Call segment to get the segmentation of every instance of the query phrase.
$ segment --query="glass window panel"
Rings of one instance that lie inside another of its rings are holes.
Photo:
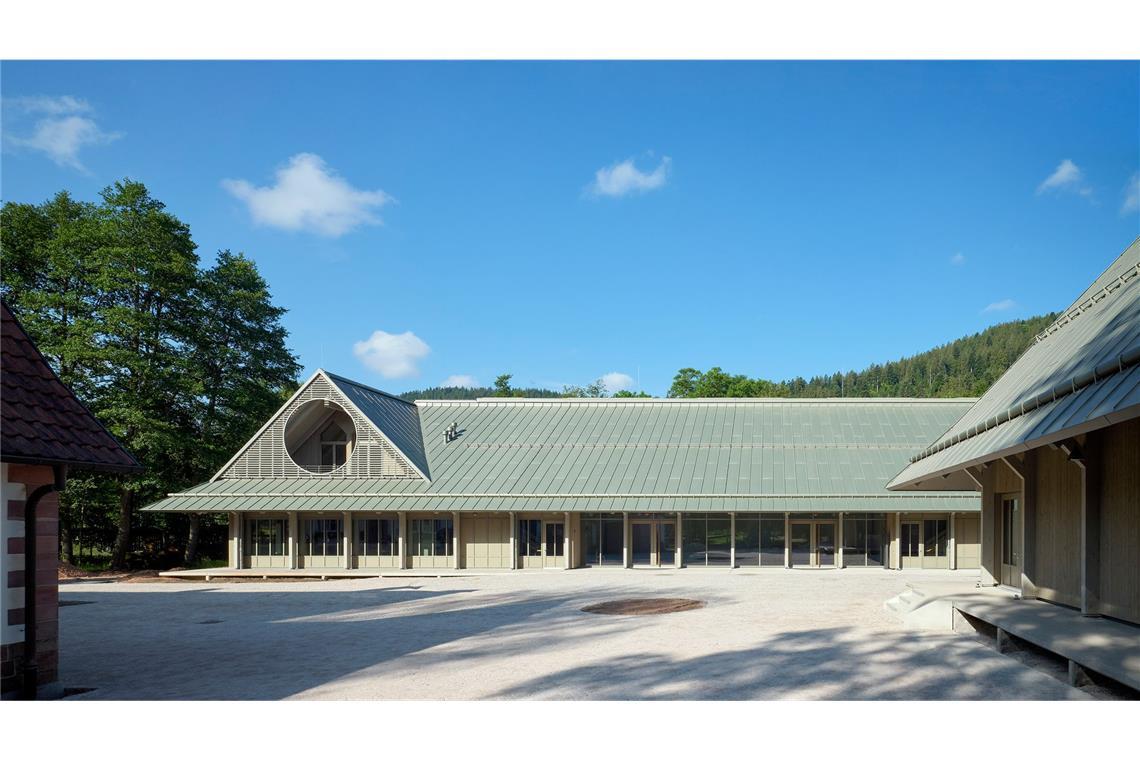
[[[722,518],[711,518],[707,519],[707,565],[728,566],[731,559],[731,544],[732,540],[730,519],[726,517]]]
[[[412,553],[417,556],[434,556],[436,546],[436,521],[431,519],[417,519],[412,521],[412,533],[411,537],[412,545]]]
[[[765,566],[783,566],[785,562],[785,545],[784,522],[783,518],[775,519],[768,519],[762,518],[760,523],[761,545],[761,564]]]
[[[586,564],[600,563],[601,559],[600,555],[601,549],[600,541],[601,521],[595,518],[583,518],[581,522],[582,542],[582,561]]]
[[[546,556],[551,557],[559,557],[564,556],[564,524],[560,522],[556,523],[552,522],[546,524]]]
[[[453,535],[452,520],[448,518],[434,520],[434,556],[451,556],[453,553]]]
[[[623,532],[624,528],[623,521],[619,519],[606,519],[601,521],[602,529],[602,564],[621,564],[623,560],[623,547],[624,541]]]
[[[683,563],[690,565],[705,565],[707,561],[706,532],[706,517],[686,517],[683,521],[682,537],[683,545]]]
[[[399,528],[399,523],[398,519],[380,519],[379,552],[381,556],[395,556],[398,554]]]
[[[927,557],[945,557],[947,552],[948,532],[948,520],[942,519],[926,519],[924,523],[924,552]]]
[[[865,519],[861,518],[849,518],[844,520],[843,535],[844,564],[850,567],[866,566],[867,523]]]
[[[886,542],[886,520],[881,517],[867,520],[867,542],[866,565],[882,567],[884,560],[884,549]]]
[[[737,515],[735,522],[736,531],[735,536],[735,553],[736,561],[739,566],[751,566],[760,564],[760,519],[756,516],[741,516]]]
[[[659,564],[666,565],[671,565],[675,563],[676,537],[676,524],[674,520],[667,520],[657,523],[658,533],[657,540],[658,544]]]
[[[805,566],[811,564],[811,541],[812,525],[808,523],[792,523],[790,528],[791,562],[793,566]]]
[[[542,555],[542,520],[524,519],[519,521],[519,556],[538,557]]]
[[[646,522],[635,522],[630,524],[630,535],[632,555],[632,563],[636,565],[643,565],[651,563],[652,538],[653,524]]]

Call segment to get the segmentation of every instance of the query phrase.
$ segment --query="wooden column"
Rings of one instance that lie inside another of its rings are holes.
[[[244,537],[246,520],[244,513],[237,512],[237,545],[238,549],[237,560],[237,566],[239,569],[244,567],[245,542]]]
[[[956,553],[955,520],[955,513],[951,512],[948,518],[949,535],[948,542],[948,552],[949,570],[957,570]]]
[[[452,512],[453,528],[453,537],[452,541],[453,547],[453,569],[457,570],[461,568],[461,558],[460,554],[461,548],[461,541],[460,530],[461,524],[459,512]]]
[[[572,565],[571,558],[571,524],[570,513],[568,510],[564,515],[564,569],[571,569]]]
[[[683,567],[683,542],[682,527],[683,523],[682,514],[679,510],[676,514],[676,529],[675,533],[676,537],[675,567],[679,569]]]
[[[297,512],[288,512],[288,540],[289,558],[288,567],[296,570],[299,566],[299,536],[298,532],[299,522]]]
[[[352,568],[352,517],[350,512],[342,512],[342,528],[343,532],[342,539],[342,547],[343,553],[342,568],[348,570]]]
[[[894,536],[892,542],[892,549],[891,553],[894,559],[894,569],[901,570],[901,512],[896,512],[894,516]]]
[[[1083,452],[1071,452],[1070,457],[1079,456],[1073,460],[1081,467],[1082,477],[1081,496],[1081,613],[1087,617],[1099,614],[1101,509],[1101,466],[1098,447],[1099,439],[1096,432],[1086,436]]]
[[[837,568],[845,568],[843,548],[844,544],[844,512],[839,512],[838,517],[836,535],[836,564]]]
[[[736,568],[735,543],[735,538],[736,534],[735,529],[735,514],[733,511],[730,515],[730,569]]]
[[[784,519],[785,544],[784,548],[785,552],[785,568],[787,569],[791,568],[791,558],[790,553],[791,549],[790,526],[790,513],[785,512]]]
[[[231,511],[229,524],[230,548],[230,567],[233,569],[240,569],[241,565],[241,549],[240,540],[241,518],[240,513]]]
[[[408,529],[406,512],[401,511],[397,513],[399,523],[398,532],[399,569],[407,569],[408,562],[407,560],[408,552],[407,529]]]
[[[627,568],[631,567],[631,557],[629,516],[627,512],[623,512],[623,567]]]
[[[518,569],[517,522],[514,511],[508,513],[510,522],[510,569],[514,570]]]

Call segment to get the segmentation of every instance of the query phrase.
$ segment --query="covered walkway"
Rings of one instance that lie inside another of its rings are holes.
[[[1091,673],[1102,675],[1140,691],[1140,627],[1101,617],[1085,617],[1077,610],[1033,599],[1019,599],[997,590],[983,589],[976,592],[952,596],[955,629],[970,626],[977,630],[971,618],[994,628],[999,649],[1004,649],[1011,635],[1068,660],[1070,680],[1076,686]]]

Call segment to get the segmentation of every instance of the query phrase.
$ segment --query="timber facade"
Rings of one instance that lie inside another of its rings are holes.
[[[889,485],[897,492],[972,486],[981,493],[981,577],[983,584],[1008,588],[1028,599],[1038,599],[1078,610],[1085,616],[1101,615],[1140,625],[1140,243],[1135,241],[1034,343],[959,422],[917,456]]]
[[[407,401],[320,369],[210,481],[149,506],[147,510],[229,513],[229,564],[233,569],[300,570],[534,570],[605,566],[632,568],[978,568],[981,554],[980,502],[975,492],[890,493],[884,485],[905,463],[971,407],[973,399],[534,399],[488,398],[469,401]]]

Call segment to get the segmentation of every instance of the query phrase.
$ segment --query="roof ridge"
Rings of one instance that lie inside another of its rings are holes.
[[[813,397],[809,398],[767,397],[712,397],[690,398],[578,398],[479,397],[475,399],[418,399],[410,403],[426,405],[470,405],[488,403],[503,403],[513,405],[542,404],[559,405],[589,404],[593,403],[618,405],[691,404],[727,404],[738,403],[753,404],[884,404],[891,403],[914,404],[956,404],[975,403],[978,399],[974,397]]]
[[[317,372],[322,372],[329,378],[341,381],[400,402],[406,404],[414,406],[414,402],[358,381],[336,374],[322,368],[318,368]]]
[[[951,437],[936,442],[911,458],[911,463],[916,462],[1030,412],[1047,404],[1076,393],[1091,385],[1115,375],[1140,363],[1140,346],[1123,352],[1093,368],[1054,385],[1030,399],[1011,406],[1004,410]]]
[[[1140,260],[1137,263],[1125,270],[1122,274],[1082,300],[1072,304],[1052,323],[1044,330],[1035,336],[1034,346],[1057,332],[1083,314],[1118,292],[1140,275]],[[1108,272],[1116,262],[1115,260],[1098,278]]]

